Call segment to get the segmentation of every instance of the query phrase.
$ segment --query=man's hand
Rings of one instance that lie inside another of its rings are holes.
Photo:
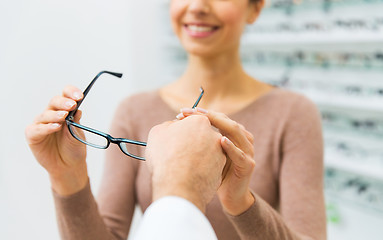
[[[254,143],[253,135],[249,132],[240,124],[232,120],[224,114],[199,108],[193,109],[181,109],[182,113],[177,118],[183,121],[191,116],[202,115],[207,117],[213,126],[217,128],[225,137],[222,142],[222,147],[228,157],[223,176],[224,178],[221,186],[217,193],[224,210],[231,215],[235,216],[239,215],[248,209],[255,201],[253,195],[250,191],[249,185],[255,166],[253,142]]]
[[[222,172],[226,162],[226,157],[222,150],[221,143],[222,135],[212,129],[209,119],[205,116],[194,115],[180,121],[167,122],[153,127],[149,134],[146,151],[146,158],[149,168],[152,172],[153,196],[153,201],[165,196],[171,195],[182,197],[190,201],[194,204],[203,212],[205,212],[206,205],[210,202],[220,185],[222,176]]]

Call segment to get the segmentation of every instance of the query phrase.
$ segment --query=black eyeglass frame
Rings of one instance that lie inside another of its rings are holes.
[[[83,93],[83,97],[77,104],[76,108],[68,113],[68,115],[65,119],[70,133],[75,139],[89,146],[100,149],[107,149],[111,143],[117,144],[122,152],[128,156],[140,160],[145,161],[144,157],[137,156],[130,153],[123,148],[122,144],[127,143],[141,146],[145,146],[148,144],[145,142],[137,141],[129,139],[123,138],[115,138],[108,134],[86,126],[74,122],[74,116],[87,95],[98,78],[103,74],[109,74],[121,78],[123,74],[122,73],[118,73],[107,71],[100,71],[94,78],[84,91]],[[71,126],[73,126],[105,138],[107,140],[107,144],[105,146],[101,146],[97,145],[87,142],[80,138],[72,131]],[[196,107],[200,101],[204,93],[204,89],[200,88],[201,93],[192,108]]]

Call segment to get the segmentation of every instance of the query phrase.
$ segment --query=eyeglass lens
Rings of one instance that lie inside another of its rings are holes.
[[[70,124],[69,127],[71,131],[75,136],[77,140],[79,140],[84,143],[96,148],[104,149],[107,148],[108,144],[108,140],[105,137],[95,133],[89,131],[85,129],[82,129],[72,124]]]

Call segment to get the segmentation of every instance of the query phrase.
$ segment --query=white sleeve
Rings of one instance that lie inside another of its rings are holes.
[[[181,239],[186,240],[198,240],[202,239],[207,240],[216,240],[217,238],[211,225],[204,214],[193,204],[185,199],[174,196],[168,196],[160,199],[151,204],[145,213],[134,238],[134,240],[177,240]]]

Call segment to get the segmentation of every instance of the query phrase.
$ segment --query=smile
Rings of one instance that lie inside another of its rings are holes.
[[[184,27],[185,31],[187,32],[189,36],[193,37],[202,38],[210,36],[220,28],[216,26],[201,25],[191,24],[185,24]]]

